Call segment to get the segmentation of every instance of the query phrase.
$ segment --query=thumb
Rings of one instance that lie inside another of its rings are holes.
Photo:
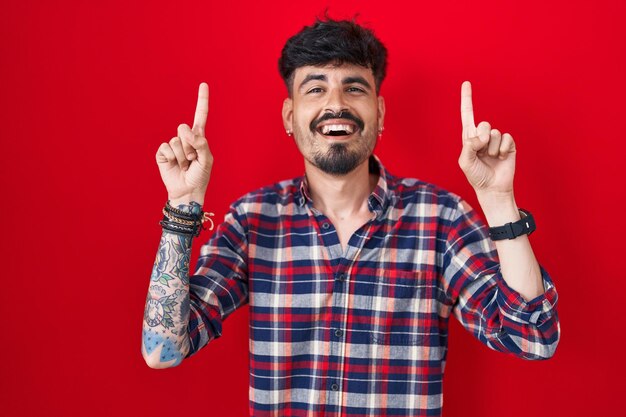
[[[462,168],[466,167],[473,163],[477,158],[477,153],[488,146],[489,138],[489,134],[481,134],[483,135],[468,138],[463,141],[463,146],[459,160],[459,163]]]

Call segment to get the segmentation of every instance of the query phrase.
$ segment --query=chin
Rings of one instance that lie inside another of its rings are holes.
[[[363,161],[367,159],[369,155],[364,156],[357,152],[353,151],[349,151],[346,145],[342,143],[333,143],[325,154],[318,154],[313,159],[313,163],[317,168],[326,173],[332,175],[345,175],[351,172],[359,166]]]

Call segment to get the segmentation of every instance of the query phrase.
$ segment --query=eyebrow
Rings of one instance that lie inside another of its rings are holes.
[[[343,85],[350,84],[360,84],[367,88],[371,90],[371,86],[366,79],[360,76],[350,76],[343,79],[342,82]],[[322,81],[327,82],[327,77],[323,74],[317,74],[313,73],[307,75],[301,83],[299,87],[300,90],[305,84],[311,81]]]
[[[360,84],[367,88],[371,90],[371,86],[367,81],[366,79],[360,76],[353,76],[351,77],[347,77],[342,80],[342,84]]]
[[[326,75],[322,74],[318,74],[312,73],[313,74],[308,74],[301,83],[299,87],[300,90],[305,84],[306,84],[311,81],[315,80],[320,81],[327,81],[327,79]]]

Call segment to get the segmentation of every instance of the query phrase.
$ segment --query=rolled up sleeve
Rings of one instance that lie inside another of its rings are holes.
[[[502,319],[502,336],[505,334],[519,348],[519,355],[528,359],[546,359],[554,355],[560,334],[560,329],[556,307],[558,298],[556,289],[547,271],[541,266],[542,278],[545,292],[531,300],[527,301],[516,291],[509,287],[499,272],[495,276],[497,283],[497,294],[496,299]],[[505,340],[498,340],[504,344]]]
[[[555,286],[547,271],[540,266],[545,292],[530,301],[526,301],[521,294],[509,287],[501,274],[495,246],[488,236],[486,226],[472,209],[464,210],[467,204],[460,204],[446,233],[449,238],[449,246],[444,259],[444,278],[455,316],[464,327],[490,348],[531,360],[546,359],[554,355],[560,336],[560,326],[556,307],[558,298]]]
[[[190,349],[187,357],[192,356],[196,353],[210,341],[221,336],[223,321],[238,308],[248,302],[247,259],[247,244],[245,216],[237,211],[237,207],[231,207],[230,212],[226,215],[223,223],[219,225],[213,237],[202,247],[195,274],[190,277],[190,308],[188,329],[190,341]]]

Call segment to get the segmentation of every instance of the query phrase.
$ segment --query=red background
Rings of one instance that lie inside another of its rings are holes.
[[[0,11],[0,118],[2,162],[0,166],[2,231],[0,414],[4,416],[160,416],[173,415],[244,416],[247,412],[247,308],[243,308],[226,321],[224,336],[178,368],[162,371],[151,370],[141,360],[140,341],[143,306],[160,234],[158,223],[166,195],[153,158],[159,144],[175,136],[178,123],[192,123],[198,83],[207,80],[211,89],[208,139],[216,159],[205,207],[221,219],[231,201],[251,189],[304,172],[299,152],[283,130],[279,111],[286,92],[277,72],[277,60],[284,41],[328,7],[332,17],[349,17],[359,11],[360,21],[373,27],[390,51],[388,78],[381,89],[387,104],[386,131],[377,153],[392,172],[433,182],[461,195],[476,207],[475,197],[456,162],[460,148],[460,84],[472,80],[476,121],[487,120],[496,128],[512,134],[518,145],[517,203],[535,213],[539,229],[531,239],[539,260],[553,276],[559,292],[562,338],[555,357],[548,362],[528,362],[490,351],[452,320],[444,406],[444,416],[626,416],[623,406],[624,326],[620,318],[626,285],[623,266],[624,214],[624,132],[626,3],[619,1],[574,2],[506,1],[413,2],[179,1],[33,2],[3,1]]]

